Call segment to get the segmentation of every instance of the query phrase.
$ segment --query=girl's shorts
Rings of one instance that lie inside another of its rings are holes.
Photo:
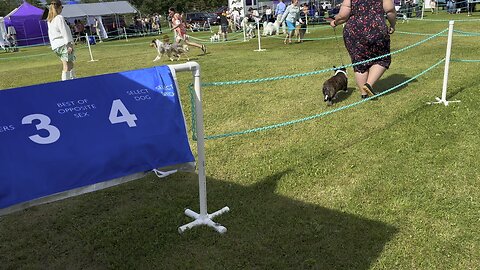
[[[62,61],[71,62],[75,61],[76,59],[75,52],[74,54],[73,50],[71,54],[68,54],[67,44],[53,50],[56,54]]]

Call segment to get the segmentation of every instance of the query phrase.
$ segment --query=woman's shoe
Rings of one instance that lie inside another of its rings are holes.
[[[363,94],[362,93],[361,98],[364,99],[368,98],[368,94]]]
[[[363,91],[366,92],[368,96],[375,96],[377,93],[374,92],[372,86],[369,84],[367,83],[366,82],[362,88]]]

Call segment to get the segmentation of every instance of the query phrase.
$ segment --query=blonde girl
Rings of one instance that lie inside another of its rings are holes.
[[[52,49],[60,59],[62,61],[63,67],[62,73],[61,77],[62,81],[71,79],[75,78],[74,69],[73,71],[74,65],[75,57],[73,45],[74,44],[72,35],[71,31],[64,18],[60,13],[62,12],[63,6],[60,0],[51,0],[49,7],[49,11],[47,19],[48,25],[48,34],[50,43]]]

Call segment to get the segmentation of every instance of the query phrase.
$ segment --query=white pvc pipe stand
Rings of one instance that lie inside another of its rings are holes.
[[[244,40],[243,41],[245,42],[249,40],[247,40],[246,29],[246,25],[242,23],[242,25]]]
[[[123,29],[126,41],[128,42],[128,38],[127,35],[128,37],[126,30],[124,26]]]
[[[178,228],[178,232],[182,233],[187,230],[197,226],[204,225],[211,227],[221,234],[225,233],[228,230],[223,226],[213,221],[212,219],[230,210],[227,206],[211,214],[208,214],[207,209],[207,196],[206,185],[205,162],[205,148],[203,114],[201,99],[200,67],[197,62],[188,62],[184,64],[170,65],[171,70],[174,70],[173,74],[178,71],[192,71],[194,78],[195,100],[196,123],[197,137],[198,166],[199,188],[200,212],[199,214],[189,209],[185,209],[184,213],[195,220]]]
[[[86,42],[88,46],[89,51],[91,59],[91,60],[87,62],[92,62],[97,61],[99,60],[94,60],[93,57],[90,44],[89,37],[87,33],[85,34],[86,36]]]
[[[258,49],[253,51],[258,51],[258,52],[262,51],[266,51],[266,49],[262,49],[261,46],[260,28],[259,27],[259,20],[257,20],[257,30],[258,36],[257,34],[258,38]]]
[[[436,97],[437,102],[430,102],[427,104],[443,104],[447,107],[449,103],[454,102],[460,102],[459,100],[451,101],[446,101],[449,70],[450,59],[451,55],[451,49],[452,45],[453,33],[454,21],[452,20],[450,21],[449,22],[449,26],[448,37],[446,54],[445,61],[444,76],[443,80],[442,97],[440,98]]]

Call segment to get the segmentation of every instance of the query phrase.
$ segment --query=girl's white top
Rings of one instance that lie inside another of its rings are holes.
[[[54,50],[60,47],[69,43],[73,43],[73,38],[70,29],[62,15],[58,15],[50,22],[48,22],[48,34],[52,50]]]

